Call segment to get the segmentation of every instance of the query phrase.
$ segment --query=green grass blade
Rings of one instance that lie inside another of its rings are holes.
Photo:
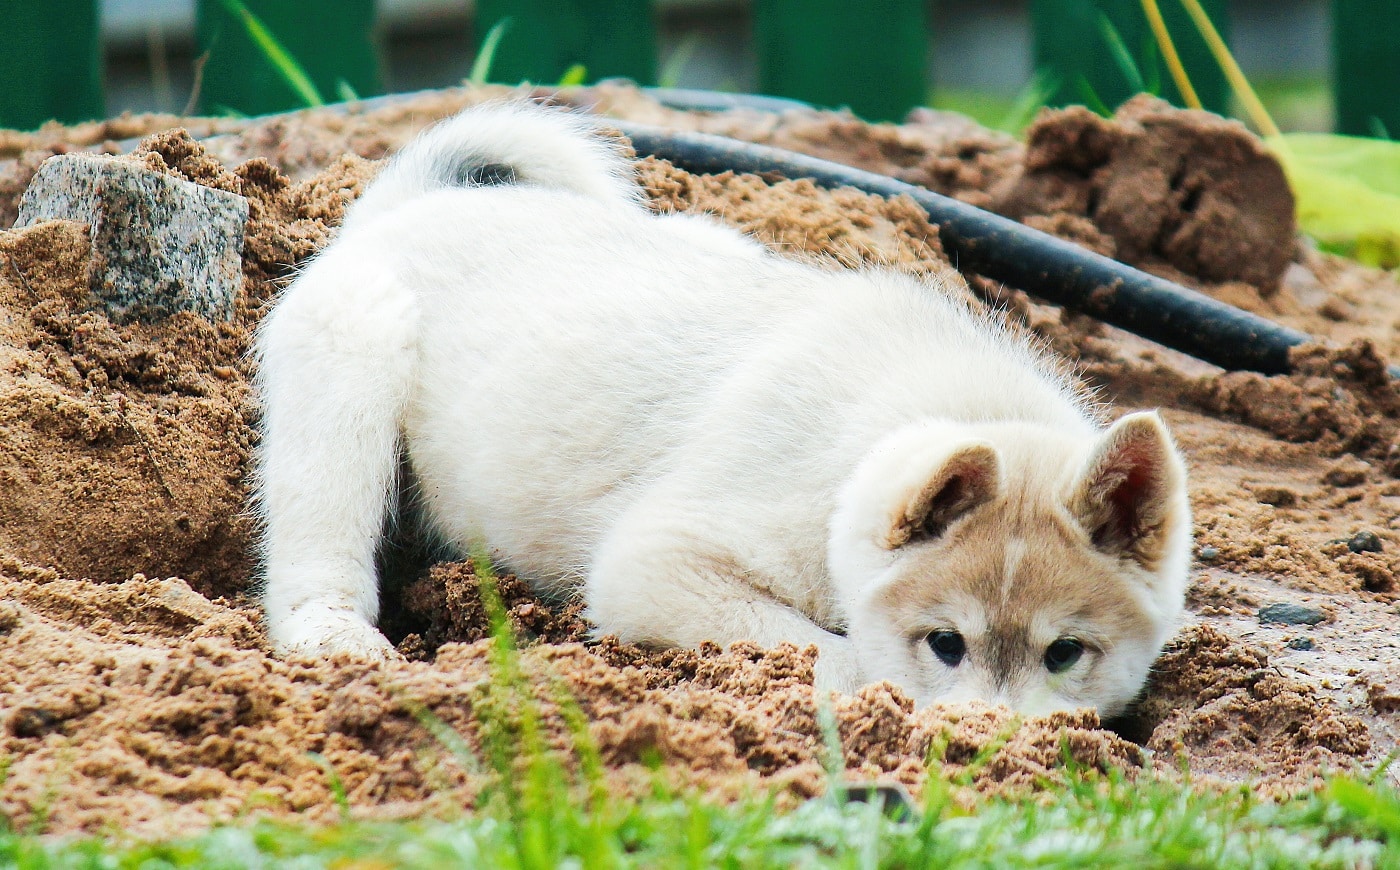
[[[1248,115],[1265,138],[1275,138],[1280,135],[1280,131],[1262,103],[1213,23],[1198,0],[1179,0],[1206,44],[1236,95],[1244,106]]]
[[[1393,844],[1400,844],[1400,797],[1385,787],[1347,779],[1336,779],[1328,784],[1327,796],[1351,816],[1381,832]]]
[[[819,758],[826,774],[828,799],[840,803],[845,801],[846,783],[844,774],[846,767],[845,753],[839,729],[839,725],[828,694],[823,693],[818,695],[816,707],[817,721],[822,741]]]
[[[1031,123],[1039,109],[1046,105],[1051,97],[1059,88],[1059,77],[1048,68],[1043,68],[1035,73],[1031,81],[1017,95],[1014,102],[996,125],[996,129],[1017,134]]]
[[[469,774],[481,774],[483,770],[482,766],[476,754],[466,740],[455,729],[418,701],[400,696],[399,702],[432,736],[453,758],[462,771]]]
[[[9,772],[13,762],[13,758],[8,753],[0,757],[0,789],[2,789],[7,782],[9,777]],[[14,830],[12,821],[8,815],[0,810],[0,834],[8,833]]]
[[[488,78],[498,45],[510,27],[511,18],[506,17],[501,19],[488,31],[474,60],[467,81],[474,86],[481,86],[487,83]]]
[[[330,789],[339,811],[342,823],[350,822],[351,817],[351,809],[347,793],[343,781],[331,763],[323,754],[316,752],[308,752],[307,755],[325,771]]]
[[[689,33],[680,42],[675,49],[664,62],[658,76],[658,83],[660,87],[677,88],[683,72],[690,62],[700,44],[698,33]]]
[[[587,78],[587,68],[582,64],[572,64],[561,77],[557,86],[561,88],[579,86],[584,84]]]
[[[1156,40],[1150,36],[1145,36],[1143,42],[1141,67],[1146,73],[1144,84],[1144,92],[1157,96],[1161,95],[1162,91],[1161,66],[1159,62],[1159,50]]]
[[[1103,12],[1098,12],[1098,24],[1101,36],[1108,47],[1111,56],[1134,94],[1146,92],[1146,87],[1140,69],[1128,50],[1117,29]]]
[[[1113,111],[1103,100],[1094,89],[1086,77],[1081,74],[1077,77],[1076,85],[1081,97],[1088,108],[1104,117],[1109,117],[1113,116]]]
[[[1187,108],[1201,110],[1203,106],[1193,86],[1181,60],[1156,0],[1140,0],[1143,11],[1166,66]]]
[[[318,107],[325,104],[318,90],[304,70],[261,21],[241,0],[221,0],[224,7],[231,15],[240,20],[249,36],[288,85],[294,90],[307,106]]]

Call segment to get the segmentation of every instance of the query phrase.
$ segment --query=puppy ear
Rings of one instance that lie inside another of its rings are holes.
[[[882,542],[887,549],[895,549],[915,540],[926,540],[940,536],[951,523],[973,509],[992,499],[997,494],[1000,478],[999,456],[991,445],[979,441],[956,447],[948,453],[918,482],[902,491],[900,500],[895,504],[889,533]]]
[[[1185,486],[1183,466],[1168,432],[1156,412],[1141,412],[1122,417],[1101,437],[1074,486],[1068,505],[1098,549],[1111,555],[1132,558],[1148,570],[1154,570],[1166,553],[1173,512]]]

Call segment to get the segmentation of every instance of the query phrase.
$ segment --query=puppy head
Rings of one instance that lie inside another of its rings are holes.
[[[1180,616],[1188,567],[1190,523],[1182,461],[1155,413],[1125,416],[1106,432],[1077,437],[1043,427],[1015,424],[968,426],[934,423],[905,427],[882,441],[865,459],[843,491],[831,524],[829,563],[847,613],[849,633],[867,680],[887,679],[904,687],[918,701],[981,699],[1033,714],[1092,706],[1105,716],[1116,715],[1139,693],[1152,663]]]

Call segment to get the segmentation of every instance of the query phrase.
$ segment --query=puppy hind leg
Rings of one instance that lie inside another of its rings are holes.
[[[374,554],[395,497],[400,423],[414,378],[418,311],[414,294],[378,261],[341,248],[312,263],[261,326],[257,339],[262,438],[256,461],[257,508],[261,517],[265,583],[262,597],[270,642],[276,651],[327,654],[341,651],[376,657],[393,654],[390,645],[374,627],[379,608]]]

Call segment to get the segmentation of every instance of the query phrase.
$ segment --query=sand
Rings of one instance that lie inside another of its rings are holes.
[[[1296,238],[1274,163],[1238,125],[1140,100],[1109,122],[1071,110],[1043,114],[1024,145],[952,116],[922,111],[904,125],[869,126],[842,114],[675,113],[620,85],[560,94],[559,100],[638,120],[741,136],[875,168],[1007,213],[1317,335],[1325,343],[1299,351],[1299,374],[1274,378],[1222,371],[970,275],[965,289],[1072,358],[1112,415],[1160,406],[1189,458],[1198,547],[1186,623],[1161,660],[1136,711],[1110,724],[1087,712],[1024,720],[985,706],[914,708],[898,688],[875,684],[850,697],[823,697],[811,687],[813,651],[789,647],[648,651],[591,636],[576,604],[540,601],[510,576],[500,586],[549,742],[566,755],[577,739],[565,720],[576,704],[617,794],[646,792],[656,773],[721,799],[774,788],[789,802],[824,789],[823,709],[836,722],[848,779],[900,781],[918,794],[934,756],[939,777],[966,772],[971,788],[1023,792],[1056,787],[1066,763],[1172,776],[1184,759],[1198,781],[1253,782],[1279,795],[1316,786],[1320,772],[1376,764],[1400,739],[1400,478],[1400,397],[1383,372],[1400,349],[1400,294],[1393,276],[1320,254]],[[0,214],[8,214],[41,155],[81,147],[125,154],[158,170],[250,197],[244,290],[230,324],[186,316],[118,326],[92,308],[82,278],[88,252],[82,225],[56,222],[0,234],[0,757],[8,760],[0,811],[19,826],[43,817],[46,830],[169,834],[255,813],[332,820],[338,812],[322,756],[344,784],[356,815],[400,816],[472,806],[488,779],[424,726],[425,710],[480,752],[501,712],[477,578],[469,562],[418,565],[409,546],[397,561],[402,579],[386,596],[384,627],[406,660],[380,664],[272,659],[249,591],[255,574],[244,477],[255,440],[248,338],[281,281],[327,240],[381,158],[435,118],[496,92],[443,91],[375,109],[256,121],[179,121],[207,144],[149,117],[0,138]],[[638,168],[655,209],[714,212],[789,255],[826,258],[832,268],[870,262],[930,275],[951,270],[932,229],[913,203],[748,176],[695,177],[648,158]],[[1297,604],[1314,624],[1263,622],[1262,607]]]

